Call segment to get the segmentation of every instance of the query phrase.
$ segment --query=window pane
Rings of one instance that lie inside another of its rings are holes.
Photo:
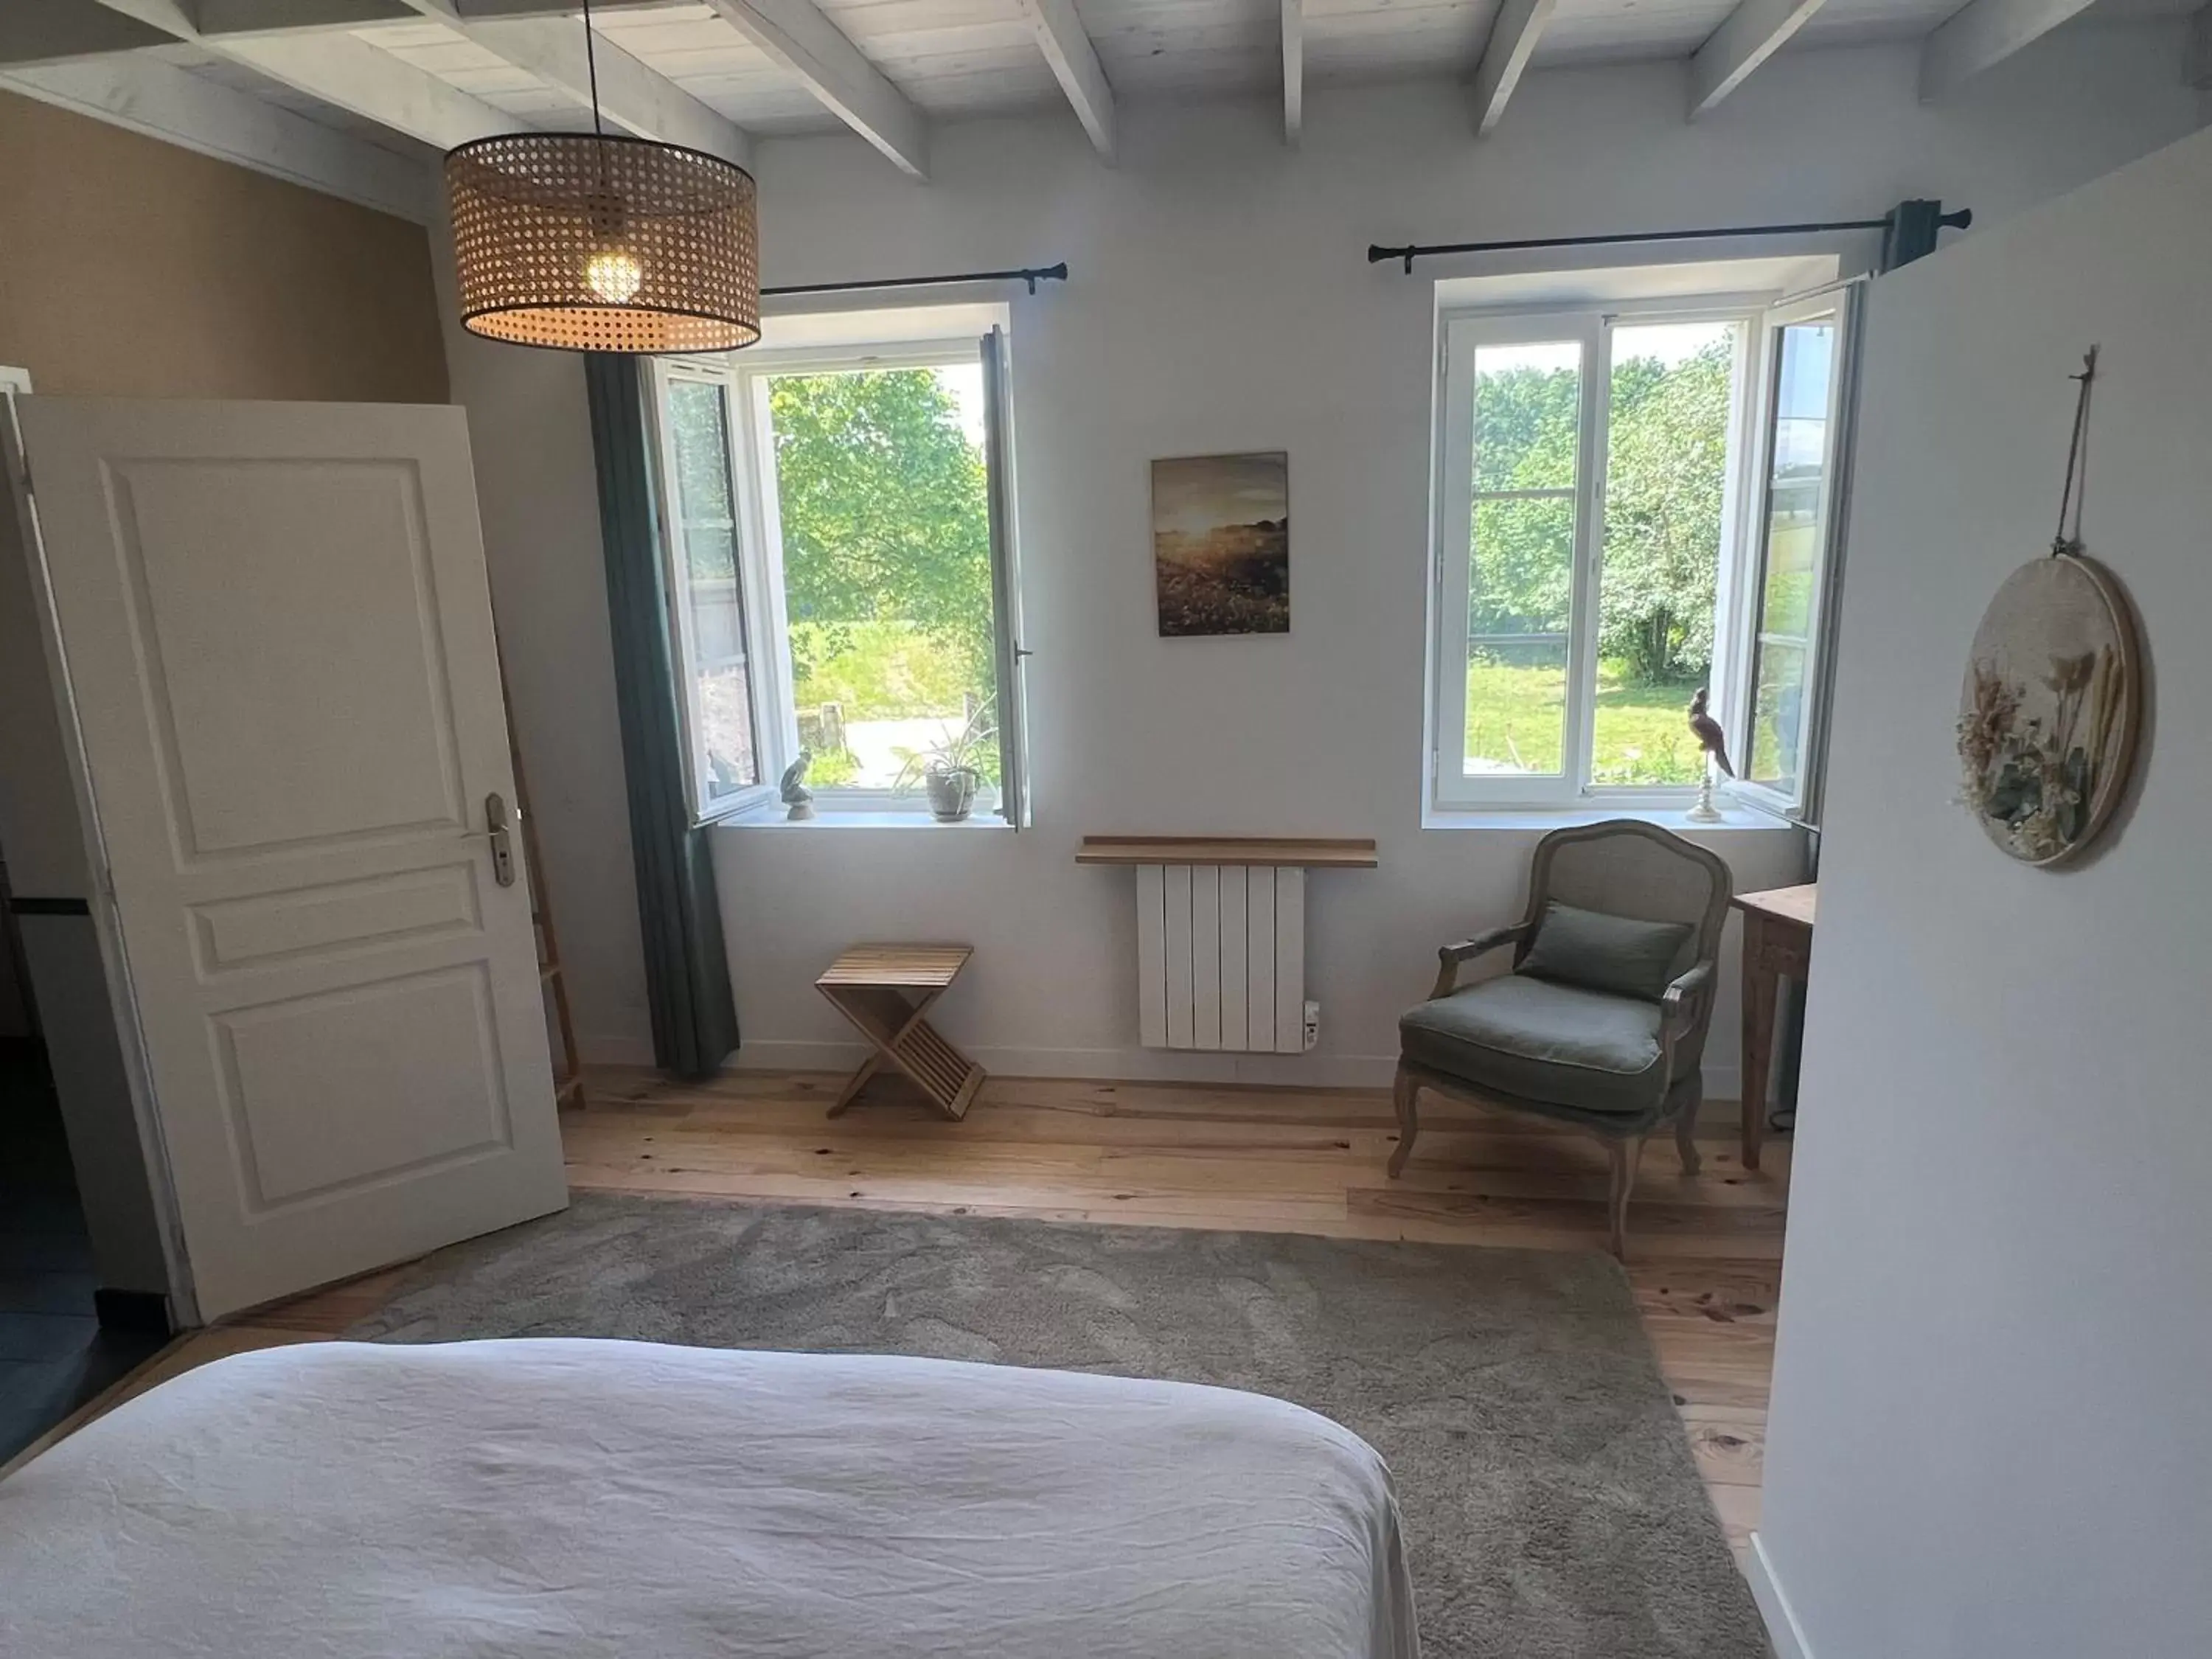
[[[1826,537],[1821,496],[1828,460],[1828,413],[1834,368],[1836,325],[1832,319],[1785,325],[1778,331],[1777,372],[1758,605],[1759,630],[1754,659],[1748,779],[1790,794],[1797,787],[1806,699],[1806,678],[1816,587]]]
[[[1832,320],[1785,325],[1781,331],[1777,408],[1778,428],[1773,456],[1775,477],[1781,479],[1802,470],[1817,477],[1824,461],[1836,330]]]
[[[1569,619],[1571,593],[1575,511],[1571,499],[1479,500],[1474,504],[1463,776],[1507,774],[1559,775],[1563,767]]]
[[[676,475],[674,507],[680,546],[679,601],[687,607],[696,700],[694,763],[704,805],[759,781],[738,568],[735,519],[729,465],[729,436],[725,389],[717,383],[678,380],[669,384],[668,411]]]
[[[1794,793],[1797,783],[1804,710],[1807,652],[1799,645],[1761,637],[1757,645],[1753,674],[1754,700],[1748,778],[1786,793]]]
[[[1575,481],[1581,350],[1577,341],[1477,348],[1474,357],[1474,488],[1477,492],[1537,489],[1572,489]]]
[[[932,757],[971,767],[985,782],[978,799],[988,801],[998,781],[999,757],[992,705],[995,672],[981,368],[973,361],[946,366],[774,376],[769,383],[789,643],[800,740],[815,756],[809,782],[821,788],[915,789]]]
[[[1699,750],[1686,731],[1685,712],[1692,691],[1710,681],[1734,378],[1741,324],[1716,322],[1616,327],[1613,335],[1600,611],[1599,673],[1590,782],[1598,785],[1660,786],[1694,783],[1699,777]]]
[[[1776,483],[1771,501],[1759,624],[1761,631],[1802,640],[1808,635],[1820,549],[1820,526],[1818,523],[1818,479],[1807,485]]]
[[[1825,471],[1835,327],[1832,323],[1790,325],[1782,331],[1768,532],[1767,570],[1762,598],[1761,628],[1766,631],[1803,636],[1810,627],[1814,577],[1817,562],[1817,520]]]

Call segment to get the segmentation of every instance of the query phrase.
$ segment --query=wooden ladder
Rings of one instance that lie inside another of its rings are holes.
[[[516,798],[515,809],[520,823],[542,989],[550,996],[562,1066],[555,1079],[556,1107],[585,1105],[584,1087],[565,976],[546,886],[534,811],[530,800],[521,756],[510,732],[510,748]]]

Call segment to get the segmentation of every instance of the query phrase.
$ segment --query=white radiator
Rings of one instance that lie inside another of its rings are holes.
[[[1148,1048],[1297,1054],[1305,1048],[1304,937],[1305,870],[1297,867],[1237,865],[1141,864],[1137,866],[1138,947],[1141,1042]]]

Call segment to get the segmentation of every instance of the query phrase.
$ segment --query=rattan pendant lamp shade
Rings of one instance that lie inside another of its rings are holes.
[[[590,133],[517,133],[475,140],[450,151],[445,161],[462,323],[473,333],[511,343],[564,349],[640,354],[726,350],[751,345],[760,339],[756,190],[751,175],[731,161],[691,149],[596,131]],[[587,52],[593,33],[585,7]],[[594,65],[593,114],[599,125]]]

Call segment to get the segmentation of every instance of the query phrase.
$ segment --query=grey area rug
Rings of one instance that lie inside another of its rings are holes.
[[[562,1213],[428,1257],[384,1309],[347,1334],[412,1342],[531,1335],[598,1336],[741,1348],[899,1353],[1174,1379],[1232,1387],[1291,1400],[1345,1424],[1378,1449],[1393,1472],[1407,1536],[1424,1651],[1436,1659],[1749,1659],[1768,1653],[1762,1625],[1709,1504],[1622,1273],[1608,1257],[1477,1248],[582,1194]]]

